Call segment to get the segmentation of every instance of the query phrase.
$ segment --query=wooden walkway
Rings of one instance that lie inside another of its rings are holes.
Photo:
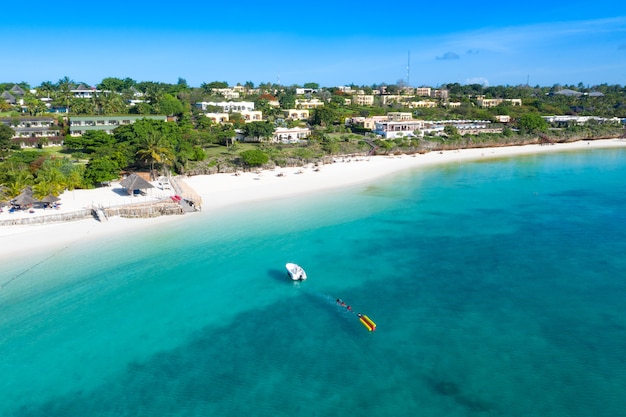
[[[201,210],[202,204],[202,199],[199,194],[185,182],[181,177],[177,176],[178,177],[172,177],[170,181],[173,187],[176,192],[182,199],[180,202],[181,208],[182,206],[185,211],[189,212]]]

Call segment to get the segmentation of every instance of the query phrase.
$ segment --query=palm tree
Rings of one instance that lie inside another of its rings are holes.
[[[116,114],[125,113],[126,109],[126,105],[122,97],[118,94],[113,93],[109,93],[102,97],[102,110],[103,114]]]
[[[8,198],[13,198],[20,194],[24,188],[32,184],[33,177],[25,164],[20,164],[16,165],[12,164],[7,167],[5,174],[5,193]]]
[[[60,193],[58,190],[58,184],[47,180],[39,180],[32,188],[33,193],[33,197],[39,200],[41,200],[46,197],[50,195],[58,196]]]
[[[174,153],[171,147],[167,144],[161,132],[153,131],[140,141],[139,146],[139,150],[136,152],[140,160],[150,164],[150,173],[152,177],[153,175],[155,162],[163,165],[164,171],[168,162],[172,161],[174,157]]]
[[[75,83],[73,80],[69,79],[69,77],[65,76],[58,81],[56,85],[57,86],[58,98],[64,106],[65,106],[69,109],[72,96],[71,89],[74,87]]]

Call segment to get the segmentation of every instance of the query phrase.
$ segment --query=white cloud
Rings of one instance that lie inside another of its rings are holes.
[[[484,77],[474,77],[465,80],[465,84],[479,84],[485,87],[488,87],[489,85],[489,80]]]
[[[439,60],[456,60],[460,58],[459,55],[453,52],[447,52],[441,56],[437,56],[436,59]]]

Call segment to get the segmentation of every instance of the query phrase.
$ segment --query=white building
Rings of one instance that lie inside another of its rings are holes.
[[[415,132],[423,129],[425,122],[421,120],[412,120],[408,121],[397,121],[376,122],[374,132],[386,139],[393,139],[401,137],[412,137],[416,136]]]
[[[273,138],[273,142],[278,143],[297,143],[303,140],[306,140],[310,136],[311,132],[308,128],[302,128],[298,127],[290,128],[284,128],[280,127],[275,130]]]

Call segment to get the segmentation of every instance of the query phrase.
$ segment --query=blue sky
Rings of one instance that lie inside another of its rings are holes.
[[[626,85],[626,9],[604,0],[591,3],[578,0],[553,2],[532,0],[521,2],[436,2],[376,3],[351,1],[283,2],[218,2],[189,0],[181,3],[154,1],[150,3],[129,1],[83,2],[72,0],[56,3],[35,0],[26,3],[12,2],[3,6],[3,19],[1,25],[0,82],[29,82],[33,87],[44,81],[55,82],[65,76],[94,85],[106,77],[132,78],[138,81],[156,81],[174,83],[181,77],[193,86],[212,81],[225,81],[232,85],[251,81],[255,83],[270,82],[288,85],[316,82],[323,86],[389,84],[407,80],[407,65],[410,59],[409,83],[414,86],[437,86],[451,82],[493,85],[519,85],[528,82],[532,85],[577,84],[593,85],[602,83]]]

